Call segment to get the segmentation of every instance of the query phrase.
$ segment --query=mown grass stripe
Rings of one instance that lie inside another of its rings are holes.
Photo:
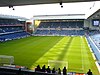
[[[58,43],[55,44],[52,48],[48,50],[48,52],[44,54],[40,59],[39,59],[33,64],[33,67],[34,67],[34,65],[36,66],[36,65],[38,65],[38,63],[42,63],[40,64],[41,67],[43,65],[45,64],[45,65],[48,65],[48,60],[57,60],[59,55],[61,54],[62,51],[63,51],[64,47],[67,45],[63,45],[66,44],[66,42],[67,40],[65,39],[65,37],[62,38]],[[64,41],[65,41],[65,44]],[[66,41],[65,40],[66,40]],[[63,59],[63,58],[62,58]]]

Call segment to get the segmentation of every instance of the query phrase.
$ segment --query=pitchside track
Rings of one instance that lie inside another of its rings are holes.
[[[36,36],[34,37],[30,37],[17,40],[9,41],[4,43],[0,43],[0,55],[5,55],[14,56],[14,62],[16,65],[20,65],[25,66],[31,69],[33,69],[39,64],[41,66],[43,66],[45,64],[46,66],[51,65],[52,65],[51,68],[54,66],[55,68],[57,65],[57,69],[59,66],[62,70],[63,66],[63,65],[67,67],[69,73],[70,72],[74,72],[85,73],[90,69],[92,70],[94,75],[99,75],[98,71],[89,48],[86,40],[85,37],[75,36],[63,36],[65,37],[57,36],[44,36],[40,37]],[[49,61],[49,60],[53,60],[52,61],[52,62]],[[53,61],[55,61],[57,62],[54,62]]]

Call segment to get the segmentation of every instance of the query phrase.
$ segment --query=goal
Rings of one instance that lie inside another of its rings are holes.
[[[52,60],[48,60],[48,66],[52,67],[51,68],[55,67],[55,69],[61,68],[62,70],[65,66],[67,70],[68,68],[68,62],[64,61]]]
[[[0,55],[0,65],[8,64],[9,65],[14,64],[14,57],[12,56]]]

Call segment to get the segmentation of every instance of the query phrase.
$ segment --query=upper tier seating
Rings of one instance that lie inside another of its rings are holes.
[[[21,22],[16,19],[0,19],[0,26],[4,26],[5,24],[5,26],[14,25],[22,24],[22,22]]]
[[[59,28],[57,27],[64,28],[83,28],[83,22],[41,22],[38,28]]]
[[[7,27],[3,26],[5,27],[1,27],[0,29],[0,33],[6,33],[11,32],[20,31],[24,29],[21,27],[13,27],[15,26],[11,27],[13,26],[9,27],[11,26]]]

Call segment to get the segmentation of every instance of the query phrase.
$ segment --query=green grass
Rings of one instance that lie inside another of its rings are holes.
[[[26,38],[25,38],[17,40],[9,41],[4,43],[0,43],[0,55],[7,55],[14,56],[14,63],[17,65],[27,66],[28,68],[32,69],[39,64],[41,65],[39,66],[45,65],[43,64],[48,65],[48,60],[56,60],[61,61],[68,62],[68,71],[71,72],[79,72],[83,73],[83,72],[85,73],[89,70],[87,69],[92,69],[93,73],[93,74],[98,75],[99,75],[97,68],[95,64],[95,62],[92,57],[90,50],[85,39],[85,37],[81,37],[75,36],[76,37],[65,36],[67,37],[59,36],[41,36],[43,37],[36,36],[32,37],[34,36]],[[60,64],[54,63],[54,66],[62,67],[62,66],[61,62]]]

